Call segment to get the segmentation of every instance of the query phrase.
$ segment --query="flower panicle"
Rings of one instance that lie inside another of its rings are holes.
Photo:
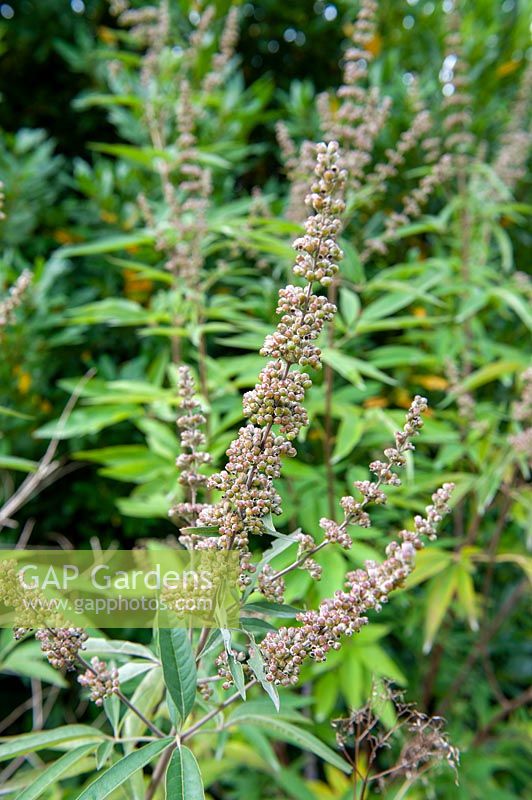
[[[10,289],[6,297],[0,301],[0,330],[13,322],[16,310],[21,306],[32,281],[32,272],[26,268],[20,275]]]
[[[201,410],[196,397],[196,387],[190,368],[184,364],[178,369],[180,408],[181,413],[176,422],[180,435],[181,452],[176,461],[176,465],[179,471],[179,483],[184,487],[187,497],[185,501],[177,504],[171,510],[169,515],[186,520],[189,524],[193,524],[204,505],[198,501],[198,490],[203,489],[207,483],[207,477],[199,471],[201,467],[211,462],[211,455],[204,449],[206,445],[206,437],[202,429],[206,423],[206,419]]]
[[[90,667],[83,673],[78,676],[78,682],[90,691],[90,699],[98,706],[102,706],[105,699],[110,698],[113,694],[117,694],[120,689],[119,673],[116,667],[109,667],[105,662],[100,660],[95,655],[90,662]]]
[[[240,429],[238,437],[227,450],[228,460],[225,469],[209,478],[208,487],[222,492],[222,500],[202,510],[198,524],[218,526],[220,533],[219,548],[235,548],[241,552],[242,586],[250,582],[247,573],[252,572],[248,544],[250,535],[264,533],[263,517],[281,512],[281,501],[272,481],[280,475],[282,457],[296,455],[292,443],[308,420],[303,404],[306,390],[311,387],[311,379],[300,367],[320,367],[320,353],[314,342],[337,309],[324,297],[313,293],[314,283],[329,286],[337,271],[342,254],[335,240],[340,228],[340,216],[344,209],[342,194],[346,176],[339,162],[339,149],[337,143],[317,144],[315,176],[305,201],[312,211],[305,224],[305,233],[294,242],[296,253],[294,274],[306,280],[306,287],[290,285],[280,290],[277,312],[281,318],[274,334],[266,337],[261,353],[271,359],[261,371],[256,387],[244,396],[243,409],[250,422]]]
[[[449,511],[448,501],[454,485],[446,482],[432,497],[432,504],[427,507],[424,516],[416,516],[414,520],[414,530],[402,530],[394,541],[387,546],[385,560],[380,564],[374,561],[366,561],[365,568],[348,573],[346,577],[346,591],[336,591],[333,597],[325,599],[317,610],[311,610],[300,613],[296,618],[301,626],[283,627],[275,632],[269,632],[260,646],[266,665],[266,678],[275,684],[288,685],[297,684],[302,665],[307,658],[320,662],[325,660],[328,652],[340,649],[342,638],[357,633],[368,621],[367,612],[372,609],[379,612],[393,590],[402,586],[414,568],[416,552],[423,547],[422,536],[435,537],[437,525]]]

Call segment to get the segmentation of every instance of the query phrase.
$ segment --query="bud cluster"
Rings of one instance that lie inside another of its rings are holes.
[[[310,377],[298,370],[289,368],[295,363],[319,366],[319,350],[312,344],[336,310],[325,298],[312,294],[313,283],[318,280],[323,287],[329,285],[338,268],[336,261],[342,256],[335,239],[340,227],[339,215],[345,207],[341,196],[345,182],[345,172],[339,165],[338,144],[317,144],[315,178],[305,202],[314,210],[305,225],[305,235],[293,243],[297,253],[294,273],[308,278],[305,290],[291,285],[280,291],[278,309],[281,320],[274,335],[266,339],[262,353],[274,357],[260,373],[258,384],[244,396],[244,413],[251,419],[227,451],[229,459],[225,469],[209,478],[208,486],[223,493],[220,502],[202,509],[198,521],[200,525],[216,525],[220,531],[219,547],[236,548],[241,552],[242,586],[250,582],[245,573],[252,571],[248,546],[249,535],[264,533],[263,517],[281,512],[281,501],[272,480],[280,475],[281,456],[294,456],[295,451],[291,443],[308,419],[302,404],[305,392],[311,385]],[[273,425],[279,427],[279,433],[273,434]]]
[[[523,455],[529,458],[532,457],[532,367],[523,372],[522,378],[524,383],[522,393],[520,400],[513,405],[513,417],[516,422],[520,423],[525,427],[516,434],[510,437],[510,443],[518,453]]]
[[[0,301],[0,329],[11,323],[13,319],[14,313],[18,307],[22,304],[24,296],[31,283],[32,278],[32,274],[28,269],[24,270],[10,289],[6,298]]]
[[[79,651],[84,649],[85,643],[88,637],[85,631],[81,628],[71,627],[73,628],[48,628],[37,630],[34,637],[40,642],[41,650],[53,668],[72,670],[76,662]]]
[[[402,530],[399,535],[399,541],[393,541],[386,547],[386,559],[380,564],[370,560],[365,563],[365,568],[348,573],[346,577],[346,591],[337,591],[332,598],[325,599],[317,611],[306,611],[297,615],[298,627],[282,627],[278,631],[268,633],[261,644],[261,650],[266,662],[266,678],[276,684],[288,685],[297,683],[304,660],[309,657],[318,662],[325,661],[328,651],[340,649],[342,638],[358,632],[368,621],[366,614],[371,609],[379,611],[393,590],[399,588],[413,570],[416,551],[424,547],[420,535],[427,533],[433,539],[436,524],[449,510],[447,504],[453,484],[446,484],[433,495],[433,505],[426,508],[426,517],[415,517],[415,531]]]
[[[182,451],[175,461],[180,473],[178,482],[188,490],[189,501],[177,504],[171,511],[171,515],[179,516],[191,522],[196,518],[204,506],[197,502],[197,490],[207,484],[207,477],[198,471],[202,466],[211,462],[211,455],[202,449],[206,443],[206,438],[201,428],[206,422],[195,397],[196,392],[194,380],[188,366],[181,366],[178,371],[179,379],[179,386],[180,408],[183,413],[177,418],[177,425],[180,431],[180,439]]]
[[[118,671],[115,667],[110,668],[102,661],[95,657],[91,661],[91,667],[87,669],[84,673],[78,676],[78,682],[83,686],[90,690],[90,699],[98,706],[102,706],[105,699],[110,697],[119,691],[119,680]]]
[[[275,571],[270,564],[266,564],[259,575],[258,580],[258,586],[259,590],[268,601],[282,603],[284,599],[284,593],[286,588],[284,579],[276,575]]]
[[[223,679],[222,688],[227,689],[233,685],[234,681],[229,664],[229,657],[227,652],[225,649],[215,660],[215,664],[219,677]],[[246,661],[246,656],[244,652],[231,649],[231,655],[236,661],[242,665],[244,673],[249,673],[250,669]]]

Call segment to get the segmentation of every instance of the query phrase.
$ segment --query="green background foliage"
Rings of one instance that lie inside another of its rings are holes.
[[[278,716],[264,693],[231,713],[221,734],[210,733],[172,755],[166,783],[178,797],[187,773],[191,799],[202,796],[196,758],[208,796],[214,798],[303,798],[331,800],[354,796],[351,779],[343,773],[330,721],[364,705],[376,681],[390,680],[427,714],[444,714],[449,738],[462,752],[458,787],[450,770],[438,769],[408,790],[407,798],[520,799],[530,783],[530,722],[523,707],[511,705],[529,686],[532,663],[526,602],[532,510],[528,464],[510,442],[522,428],[513,411],[530,357],[530,285],[526,280],[530,204],[526,179],[509,191],[498,183],[493,166],[527,61],[529,13],[526,2],[479,0],[466,4],[461,24],[472,94],[473,131],[482,154],[464,185],[439,186],[421,217],[400,230],[388,253],[363,264],[359,252],[419,177],[418,148],[385,197],[354,198],[341,242],[345,253],[333,334],[323,345],[323,361],[333,376],[334,392],[327,412],[327,373],[314,375],[308,402],[310,424],[298,442],[298,456],[285,464],[278,532],[314,531],[389,443],[415,393],[428,396],[431,412],[400,489],[390,489],[390,505],[375,510],[373,528],[358,531],[350,552],[328,549],[317,556],[324,573],[319,583],[300,570],[288,580],[286,602],[315,607],[342,585],[344,573],[381,554],[391,534],[409,522],[443,481],[456,483],[453,514],[437,542],[422,552],[405,591],[396,592],[379,618],[322,663],[304,668],[304,689],[282,691]],[[241,37],[225,81],[208,95],[199,124],[198,151],[212,172],[213,192],[202,249],[205,264],[197,296],[173,281],[136,201],[141,191],[152,200],[157,223],[164,225],[165,209],[157,172],[157,157],[173,158],[173,129],[164,153],[155,152],[143,126],[139,54],[102,1],[13,0],[0,21],[0,177],[5,185],[0,285],[6,291],[25,267],[33,270],[33,283],[14,321],[0,337],[0,498],[3,503],[37,465],[52,437],[59,438],[59,479],[31,498],[17,517],[19,528],[3,528],[2,543],[15,544],[26,521],[35,520],[30,543],[83,548],[175,537],[168,509],[181,498],[174,461],[179,453],[176,346],[201,380],[200,344],[208,374],[202,391],[215,470],[243,420],[240,400],[265,362],[257,353],[274,320],[278,288],[290,280],[291,242],[302,229],[285,215],[289,187],[273,128],[284,120],[296,142],[321,137],[315,97],[341,83],[341,60],[359,4],[269,0],[240,5]],[[40,657],[35,641],[13,645],[8,631],[0,634],[0,671],[6,718],[34,692],[64,689],[47,711],[46,728],[54,728],[59,760],[49,731],[0,746],[5,759],[46,748],[42,761],[30,758],[16,774],[4,773],[9,798],[40,780],[46,798],[104,797],[92,783],[95,762],[112,768],[100,777],[110,792],[125,781],[129,797],[144,797],[143,776],[127,764],[147,765],[169,742],[114,747],[109,738],[114,711],[102,715]],[[440,78],[446,17],[441,3],[382,0],[369,82],[393,99],[393,110],[375,150],[378,163],[412,119],[407,90],[413,73],[438,126],[442,119]],[[162,725],[185,722],[195,698],[175,699],[185,675],[175,665],[195,662],[186,642],[160,641],[161,669],[145,631],[123,631],[130,652],[109,642],[104,652],[118,661],[128,693],[146,716]],[[173,109],[179,98],[179,48],[169,52],[158,89],[158,102]],[[211,37],[195,66],[196,93],[229,4],[219,0]],[[175,28],[184,39],[195,27],[192,3],[171,2]],[[36,712],[29,705],[11,719],[1,735],[31,731]],[[148,732],[129,710],[115,724],[132,739]],[[456,402],[467,391],[474,399],[473,415],[464,422]],[[65,425],[57,425],[63,406],[74,390],[80,397]],[[376,797],[399,798],[400,783],[392,782]],[[293,560],[280,544],[274,565],[281,569]],[[267,213],[254,207],[253,187],[262,189]],[[457,386],[449,383],[449,361],[462,369]],[[259,617],[250,636],[262,637],[269,623]],[[117,59],[122,65],[121,79],[112,78],[107,65]],[[392,712],[388,707],[378,712],[387,726]],[[45,779],[44,761],[58,771]],[[79,379],[91,369],[91,378],[79,389]],[[256,555],[268,545],[253,542]]]

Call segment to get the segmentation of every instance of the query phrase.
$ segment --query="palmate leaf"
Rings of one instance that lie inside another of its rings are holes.
[[[180,746],[175,749],[169,764],[166,776],[166,796],[167,800],[204,800],[204,791],[202,778],[198,764],[192,752],[186,746]]]
[[[78,796],[77,800],[103,800],[122,784],[134,773],[148,764],[159,754],[175,741],[174,737],[167,737],[147,744],[118,761],[92,783]]]
[[[195,701],[197,674],[194,654],[186,629],[180,628],[171,629],[159,628],[159,643],[165,684],[176,707],[183,723],[191,711]]]
[[[97,743],[92,743],[80,747],[66,753],[50,765],[36,780],[32,782],[20,793],[16,796],[15,800],[35,800],[43,795],[46,790],[60,780],[62,776],[70,770],[70,768],[96,748]]]

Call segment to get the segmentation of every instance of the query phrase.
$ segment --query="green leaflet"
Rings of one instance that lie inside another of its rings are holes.
[[[169,764],[166,776],[166,796],[167,800],[204,800],[204,791],[202,778],[198,764],[192,752],[186,746],[180,746],[175,749]]]
[[[65,726],[52,730],[47,730],[10,737],[4,737],[0,747],[0,761],[6,760],[42,749],[50,749],[79,740],[89,740],[94,739],[97,743],[108,738],[104,733],[88,725],[74,725]]]
[[[175,741],[173,737],[164,738],[147,744],[118,761],[92,783],[78,796],[77,800],[103,800],[122,784],[134,773],[149,763],[160,753],[167,748]]]
[[[196,693],[196,678],[197,674],[194,655],[187,630],[179,628],[173,629],[159,628],[159,643],[165,684],[176,706],[182,722],[184,722],[193,707]]]
[[[57,760],[50,764],[40,776],[16,796],[15,800],[35,800],[43,794],[48,788],[56,783],[69,769],[97,746],[95,742],[79,747],[72,751],[66,753]]]
[[[329,747],[312,734],[295,726],[279,717],[265,716],[250,714],[246,716],[244,708],[237,718],[230,717],[226,723],[227,727],[236,724],[247,724],[266,729],[278,739],[295,745],[304,751],[310,751],[320,758],[348,774],[352,773],[350,765]]]
[[[457,565],[453,565],[440,575],[432,579],[427,599],[427,612],[425,620],[425,632],[423,649],[424,653],[430,652],[434,639],[453,598],[457,585],[458,576]]]

